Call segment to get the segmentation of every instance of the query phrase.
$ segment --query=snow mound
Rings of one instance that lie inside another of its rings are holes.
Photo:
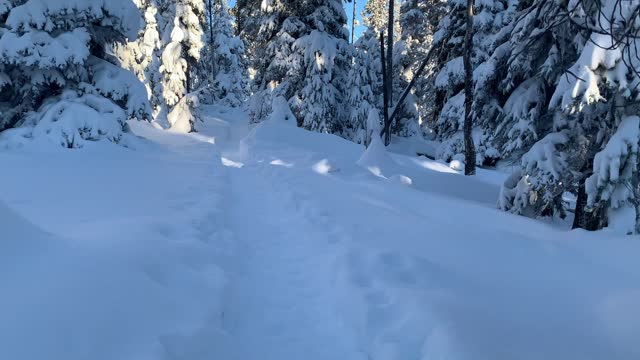
[[[449,166],[452,170],[459,171],[463,171],[465,165],[463,161],[457,160],[452,160],[449,165]]]
[[[0,263],[0,267],[5,267],[11,264],[22,260],[21,256],[27,254],[38,251],[42,251],[53,244],[54,240],[51,235],[41,230],[8,207],[2,202],[0,202],[0,229],[2,227],[3,239],[0,243],[0,253],[3,259]],[[1,273],[7,275],[6,271]]]
[[[272,108],[272,112],[268,119],[268,121],[284,123],[289,125],[296,126],[296,119],[292,112],[286,99],[281,96],[277,96],[273,101]]]
[[[358,165],[368,170],[373,174],[380,177],[388,177],[397,172],[399,166],[391,157],[388,153],[379,136],[373,136],[371,143],[361,157],[357,162]]]

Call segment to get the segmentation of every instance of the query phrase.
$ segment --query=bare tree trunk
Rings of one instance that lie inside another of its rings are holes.
[[[207,0],[207,4],[209,12],[208,11],[209,33],[209,44],[210,54],[211,58],[207,60],[210,61],[210,69],[209,80],[212,85],[214,75],[217,71],[215,64],[214,57],[214,45],[215,40],[214,35],[214,10],[215,12],[213,1],[215,0]]]
[[[384,129],[387,129],[384,133],[384,142],[387,147],[390,142],[390,134],[389,111],[389,106],[388,89],[387,82],[388,84],[387,63],[385,57],[385,46],[384,48],[385,40],[384,33],[382,30],[380,33],[380,39],[381,61],[382,66],[383,86],[383,111]]]
[[[471,61],[473,46],[473,34],[474,0],[467,0],[466,31],[464,49],[465,89],[465,111],[464,126],[465,164],[465,176],[475,175],[476,171],[476,167],[475,163],[476,159],[475,147],[472,136],[473,120],[473,94],[474,90],[473,77],[473,69]]]
[[[577,199],[576,201],[574,215],[574,220],[572,225],[572,229],[577,229],[579,228],[586,229],[586,216],[585,212],[587,204],[587,197],[585,184],[586,178],[583,176],[579,182]]]
[[[355,25],[356,21],[357,5],[357,0],[353,0],[353,10],[352,17],[351,36],[351,43],[354,44],[355,42]]]
[[[388,102],[388,106],[392,106],[390,105],[393,104],[393,52],[394,30],[394,22],[395,0],[388,0],[388,19],[387,42],[387,80]]]

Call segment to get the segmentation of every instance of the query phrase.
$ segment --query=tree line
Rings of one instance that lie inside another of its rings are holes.
[[[0,0],[0,137],[24,140],[46,137],[66,147],[80,147],[88,141],[103,139],[123,143],[128,131],[127,119],[154,120],[163,127],[185,132],[197,130],[202,103],[245,107],[253,123],[260,123],[284,105],[299,126],[309,130],[330,133],[367,146],[373,136],[383,136],[387,143],[398,138],[426,139],[436,144],[433,158],[464,161],[466,174],[473,175],[476,166],[505,168],[513,173],[503,185],[498,204],[502,210],[531,217],[565,217],[568,211],[575,214],[574,227],[595,230],[610,226],[630,233],[639,231],[639,186],[637,172],[640,119],[638,115],[640,56],[638,46],[640,0],[390,0],[368,0],[364,5],[362,34],[356,39],[347,21],[346,9],[357,5],[343,0],[238,0],[232,10],[221,0]]]

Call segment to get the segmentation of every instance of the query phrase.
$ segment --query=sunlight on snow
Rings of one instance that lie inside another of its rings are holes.
[[[271,160],[270,164],[276,166],[280,166],[288,168],[291,168],[295,165],[292,163],[288,163],[280,159],[277,159],[272,161]]]
[[[221,157],[221,161],[223,165],[227,167],[241,168],[245,165],[242,163],[233,161],[224,157]]]
[[[312,168],[316,173],[321,174],[328,174],[331,170],[331,166],[328,160],[324,159],[314,164]]]

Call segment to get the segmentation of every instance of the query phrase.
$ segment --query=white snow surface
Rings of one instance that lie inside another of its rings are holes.
[[[495,210],[502,175],[482,171],[477,178],[466,178],[445,164],[404,154],[389,153],[375,142],[366,153],[364,147],[330,135],[308,132],[279,121],[267,121],[249,131],[245,114],[205,107],[204,123],[194,135],[157,130],[147,123],[129,123],[141,139],[132,150],[105,142],[88,142],[82,150],[39,148],[38,143],[0,152],[0,226],[4,238],[0,245],[0,359],[124,360],[128,359],[315,360],[390,360],[632,359],[640,357],[640,270],[637,265],[640,247],[636,239],[605,231],[597,233],[574,231]]]

